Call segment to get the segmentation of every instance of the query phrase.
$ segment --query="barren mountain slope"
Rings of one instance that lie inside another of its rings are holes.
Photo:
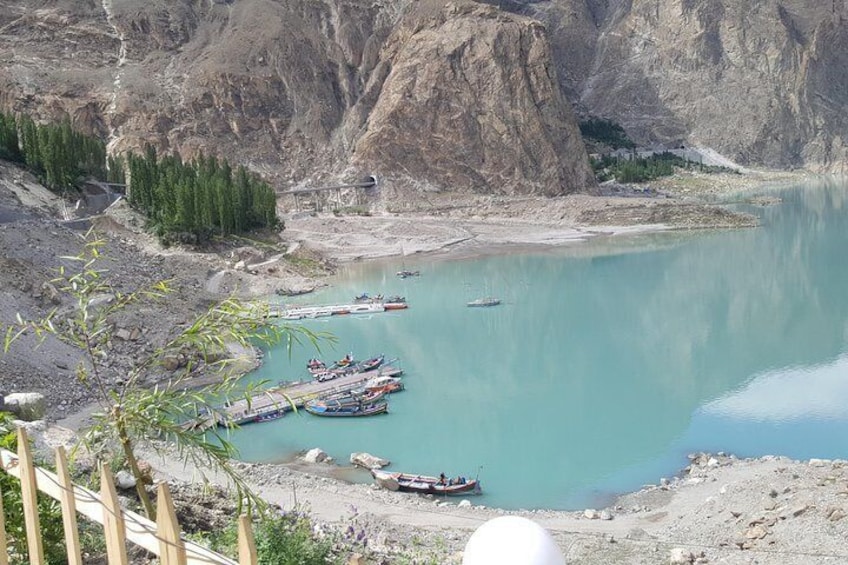
[[[109,136],[114,150],[138,148],[147,140],[166,151],[176,150],[189,157],[203,151],[248,164],[282,186],[345,173],[358,176],[368,172],[425,182],[440,189],[559,194],[594,184],[568,103],[560,93],[543,28],[536,23],[464,0],[443,11],[443,2],[343,0],[242,0],[211,3],[115,0],[97,2],[1,2],[0,54],[8,64],[0,70],[0,107],[54,119],[65,109],[80,128]],[[415,97],[399,97],[405,69],[418,69]],[[386,147],[420,148],[420,152],[386,158]],[[444,34],[454,34],[455,49],[442,49]],[[465,115],[460,127],[454,127],[452,107]],[[446,132],[453,139],[449,145],[440,142]],[[457,72],[467,76],[462,88]]]
[[[683,143],[710,146],[738,162],[785,168],[801,166],[843,173],[848,153],[848,3],[844,0],[757,0],[744,3],[732,0],[553,0],[549,2],[521,2],[518,11],[540,18],[552,30],[555,59],[568,92],[578,93],[580,112],[616,119],[638,142]]]
[[[559,89],[544,28],[535,20],[512,16],[497,9],[472,2],[449,3],[430,0],[415,7],[388,40],[381,59],[390,70],[356,150],[357,161],[378,164],[382,173],[402,172],[413,179],[427,180],[441,186],[487,188],[490,193],[556,195],[580,190],[594,184],[582,141],[569,105]]]

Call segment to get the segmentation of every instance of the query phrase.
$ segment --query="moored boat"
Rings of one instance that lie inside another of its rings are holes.
[[[251,422],[257,423],[266,422],[276,420],[282,418],[285,414],[284,410],[280,409],[272,412],[265,413],[255,417]]]
[[[383,401],[370,404],[361,404],[349,405],[336,401],[324,401],[314,400],[308,402],[304,405],[304,409],[311,414],[324,417],[361,417],[387,413],[388,409],[387,402]]]
[[[420,275],[420,271],[415,271],[405,270],[406,269],[399,271],[396,273],[398,277],[402,278],[402,279],[415,276],[419,276]]]
[[[500,299],[492,297],[484,297],[486,298],[481,298],[468,302],[466,306],[473,307],[487,307],[499,305],[502,301]]]
[[[400,378],[388,376],[381,376],[369,380],[364,384],[363,389],[366,391],[372,392],[379,391],[388,394],[405,389]]]
[[[371,473],[378,485],[386,489],[395,491],[448,496],[457,495],[482,494],[481,485],[477,479],[468,479],[464,477],[446,478],[443,473],[440,477],[383,471],[372,468]]]

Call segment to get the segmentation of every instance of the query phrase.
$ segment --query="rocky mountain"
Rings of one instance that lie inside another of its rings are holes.
[[[564,0],[207,0],[0,0],[0,107],[52,120],[67,114],[79,128],[107,137],[114,151],[137,148],[145,142],[190,157],[202,151],[247,164],[281,188],[374,173],[398,186],[508,194],[564,194],[594,185],[574,115],[606,117],[619,122],[641,144],[696,144],[710,147],[744,164],[840,171],[846,162],[848,33],[846,0]]]
[[[754,0],[746,2],[727,0],[557,0],[549,2],[512,2],[511,9],[544,22],[549,30],[562,84],[581,113],[613,118],[639,143],[683,143],[710,147],[741,163],[781,168],[802,167],[823,171],[844,172],[848,155],[848,3],[844,0]]]

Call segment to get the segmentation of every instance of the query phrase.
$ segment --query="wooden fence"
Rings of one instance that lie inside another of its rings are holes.
[[[18,428],[18,455],[0,448],[0,468],[20,480],[30,565],[44,565],[45,561],[36,500],[37,491],[41,491],[61,503],[68,560],[68,565],[83,565],[77,523],[77,512],[103,526],[109,565],[128,565],[126,542],[130,542],[158,556],[162,565],[258,565],[251,523],[248,516],[240,516],[238,523],[239,561],[234,561],[192,542],[183,540],[175,515],[174,506],[167,484],[158,485],[157,517],[155,522],[135,513],[120,508],[113,477],[108,466],[101,466],[101,495],[71,482],[66,453],[62,447],[55,449],[57,473],[34,466],[26,432],[23,428]],[[0,496],[0,565],[9,565],[5,522],[2,501]]]

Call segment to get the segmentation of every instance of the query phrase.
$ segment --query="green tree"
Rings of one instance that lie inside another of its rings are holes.
[[[95,415],[93,424],[83,431],[82,442],[91,453],[108,454],[113,448],[124,457],[137,482],[137,493],[147,515],[152,518],[155,514],[136,455],[136,449],[143,446],[157,450],[163,441],[175,447],[183,462],[220,470],[232,481],[240,501],[250,504],[261,503],[229,462],[238,453],[217,426],[205,431],[184,424],[215,412],[215,405],[240,398],[251,399],[265,384],[244,386],[226,354],[227,344],[232,343],[245,347],[284,340],[288,346],[310,343],[317,347],[321,339],[333,340],[330,335],[313,333],[299,326],[277,325],[269,322],[266,305],[242,302],[233,298],[226,299],[197,316],[191,324],[150,354],[136,360],[128,374],[117,384],[110,381],[105,363],[108,345],[113,337],[115,316],[130,305],[145,300],[158,300],[172,291],[166,280],[131,293],[123,293],[114,289],[105,271],[97,267],[104,241],[89,233],[83,251],[77,256],[63,258],[71,262],[72,268],[61,267],[55,283],[74,301],[77,310],[65,320],[57,319],[55,310],[41,320],[19,320],[5,329],[4,353],[24,332],[32,331],[41,339],[52,336],[81,349],[84,359],[76,366],[76,377],[96,395],[102,410]],[[220,382],[199,391],[186,389],[186,379],[200,372],[214,372],[220,375]],[[185,366],[152,388],[144,385],[153,377],[164,374],[167,363],[180,355],[189,360]],[[236,428],[236,423],[221,414],[223,428]],[[112,299],[104,304],[94,298],[108,296]]]
[[[0,112],[0,158],[21,163],[23,159],[20,149],[17,128],[17,121],[14,115],[7,115]]]

